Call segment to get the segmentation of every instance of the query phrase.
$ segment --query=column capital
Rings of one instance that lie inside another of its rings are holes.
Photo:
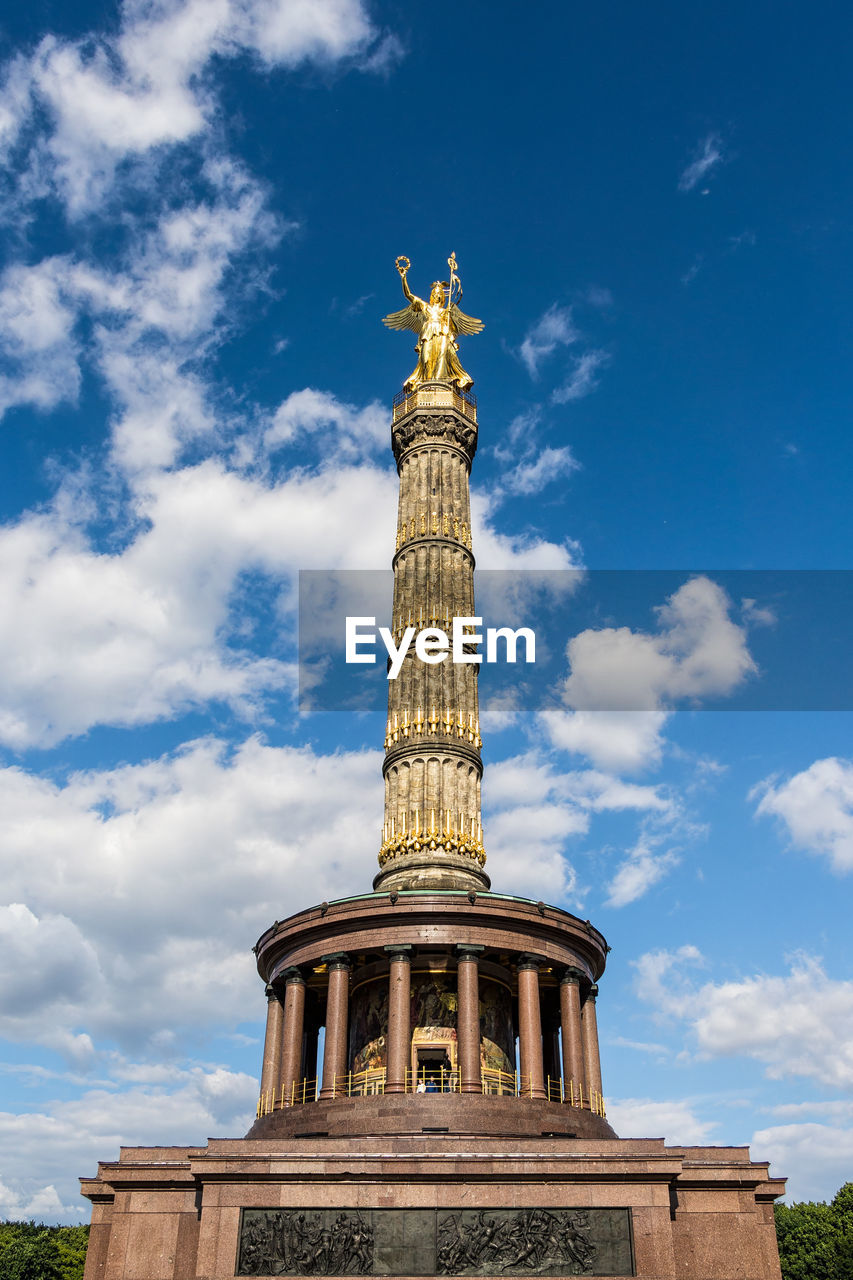
[[[593,983],[590,989],[584,1002],[585,1003],[590,1000],[594,1002],[599,992],[598,984]]]
[[[482,945],[467,943],[458,943],[455,948],[457,957],[459,961],[466,960],[471,960],[478,961],[481,954],[486,948]]]
[[[516,966],[519,971],[527,969],[533,969],[538,970],[546,961],[544,957],[534,954],[523,954],[518,957]]]
[[[574,983],[578,984],[588,976],[580,969],[571,965],[564,972],[561,978],[561,983]]]
[[[329,970],[340,969],[349,969],[351,966],[351,960],[348,954],[344,952],[337,952],[321,957],[321,963],[325,964]]]
[[[413,948],[412,944],[388,944],[383,947],[384,952],[388,955],[390,963],[396,960],[403,960],[410,961]]]
[[[268,984],[265,988],[265,995],[268,1001],[274,999],[279,1000],[279,995],[274,986]]]
[[[279,977],[288,985],[293,983],[304,984],[305,980],[304,976],[298,967],[292,966],[283,970]]]

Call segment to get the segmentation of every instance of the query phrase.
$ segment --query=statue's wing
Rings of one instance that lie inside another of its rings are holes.
[[[421,332],[424,322],[424,315],[423,310],[410,305],[398,311],[385,316],[382,321],[389,329],[398,330],[410,329],[417,333]]]
[[[453,304],[451,308],[451,317],[458,333],[467,336],[473,335],[481,332],[485,327],[483,322],[476,318],[472,317],[461,311],[457,305]]]

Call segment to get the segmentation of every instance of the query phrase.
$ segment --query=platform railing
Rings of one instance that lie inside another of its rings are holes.
[[[394,396],[392,410],[392,421],[395,423],[411,410],[417,407],[439,408],[444,407],[454,407],[476,424],[477,420],[477,401],[475,395],[468,391],[464,391],[454,384],[446,384],[429,384],[407,391],[403,389]]]
[[[565,1086],[561,1078],[546,1077],[544,1083],[547,1100],[590,1111],[602,1117],[606,1115],[603,1095],[596,1091],[585,1091],[582,1083],[571,1081]],[[290,1089],[269,1090],[261,1094],[256,1112],[258,1118],[277,1110],[316,1101],[319,1095],[320,1081],[316,1079],[305,1079],[291,1083]],[[385,1093],[386,1072],[384,1066],[334,1077],[329,1095],[333,1098],[378,1096]],[[429,1070],[422,1068],[418,1072],[406,1071],[405,1093],[443,1094],[461,1092],[461,1082],[458,1070],[443,1068]],[[481,1073],[482,1094],[491,1096],[535,1097],[534,1086],[530,1076],[484,1068]]]

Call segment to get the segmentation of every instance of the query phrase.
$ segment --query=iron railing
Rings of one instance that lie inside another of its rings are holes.
[[[396,422],[411,410],[417,407],[454,407],[473,422],[477,423],[477,401],[473,393],[461,390],[452,383],[445,384],[426,384],[410,391],[402,390],[394,396],[392,404],[392,421]]]
[[[320,1082],[317,1078],[294,1081],[290,1087],[267,1091],[261,1094],[256,1113],[260,1117],[280,1109],[315,1101],[319,1097]],[[376,1068],[334,1077],[328,1096],[332,1098],[377,1096],[385,1093],[386,1068]],[[546,1077],[544,1083],[545,1093],[548,1100],[587,1110],[605,1117],[604,1097],[597,1091],[586,1091],[581,1083],[570,1081],[566,1087],[562,1079]],[[441,1068],[437,1070],[406,1071],[405,1093],[454,1093],[462,1091],[459,1071]],[[482,1094],[493,1096],[536,1097],[531,1077],[484,1068],[481,1073]]]

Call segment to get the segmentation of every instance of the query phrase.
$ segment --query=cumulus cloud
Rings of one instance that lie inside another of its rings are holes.
[[[769,1078],[803,1077],[837,1088],[853,1089],[853,981],[830,979],[817,959],[803,954],[795,957],[786,976],[758,974],[745,978],[699,984],[688,971],[703,967],[703,956],[694,946],[687,945],[674,952],[663,950],[648,953],[634,963],[637,970],[636,990],[639,998],[651,1004],[661,1016],[683,1020],[698,1053],[706,1057],[747,1056],[763,1063]]]
[[[325,456],[337,460],[356,458],[374,454],[389,447],[390,433],[387,408],[375,400],[362,409],[340,401],[328,392],[307,388],[291,394],[276,410],[272,423],[265,433],[264,441],[267,449],[273,451],[283,445],[322,434],[321,447]]]
[[[745,629],[732,621],[729,615],[731,604],[724,590],[705,576],[694,577],[685,583],[655,610],[660,628],[655,634],[620,628],[589,629],[570,639],[567,650],[571,671],[565,686],[565,699],[574,709],[652,710],[669,701],[729,693],[756,669],[747,647]]]
[[[41,410],[49,410],[61,402],[76,400],[81,378],[78,360],[78,342],[75,332],[78,317],[76,308],[69,298],[67,260],[52,256],[29,268],[19,264],[8,267],[0,277],[0,332],[4,340],[3,370],[0,374],[0,417],[13,406],[29,404]]]
[[[388,531],[376,527],[375,510],[393,511],[394,497],[391,476],[374,468],[291,475],[278,484],[240,476],[211,459],[193,468],[158,474],[136,506],[141,529],[123,550],[110,554],[98,551],[81,531],[69,525],[59,510],[27,516],[0,531],[0,580],[8,606],[0,620],[0,737],[13,747],[53,743],[98,723],[137,724],[174,716],[189,707],[214,700],[228,703],[244,717],[256,715],[264,692],[292,684],[293,666],[281,658],[254,655],[234,630],[237,620],[229,610],[242,574],[255,571],[281,581],[300,567],[370,567],[387,559]],[[350,536],[353,526],[366,530],[357,542]],[[318,524],[316,511],[333,513]]]
[[[670,1145],[703,1145],[712,1141],[716,1123],[703,1120],[696,1115],[692,1103],[683,1100],[661,1101],[646,1099],[616,1099],[607,1100],[607,1117],[620,1138],[664,1137]]]
[[[376,31],[361,0],[317,0],[295,3],[278,0],[223,0],[215,5],[203,0],[168,0],[156,5],[126,0],[115,37],[89,36],[76,42],[46,36],[29,60],[18,59],[11,79],[15,92],[6,101],[0,132],[14,140],[38,103],[49,122],[34,144],[30,182],[36,175],[60,195],[72,216],[94,209],[109,190],[119,164],[198,137],[215,117],[217,105],[206,71],[212,59],[250,54],[266,67],[289,68],[310,60],[327,66],[353,59],[367,70],[384,71],[402,51],[399,42]]]
[[[578,901],[581,890],[575,869],[565,851],[566,844],[588,833],[592,815],[605,812],[672,813],[672,801],[662,788],[629,784],[599,770],[561,771],[535,751],[492,764],[485,782],[486,824],[490,873],[496,881],[532,897]],[[525,857],[520,863],[517,850],[523,846]]]
[[[724,160],[724,151],[721,135],[716,132],[710,132],[700,141],[693,159],[681,173],[678,184],[678,189],[683,192],[691,191],[708,178],[711,174]]]
[[[553,746],[571,753],[584,755],[601,768],[634,772],[657,763],[662,756],[664,743],[662,730],[668,718],[668,712],[575,711],[549,708],[541,712],[540,719]]]
[[[181,1027],[193,1034],[239,1022],[254,1008],[261,1017],[262,992],[248,946],[272,920],[327,894],[331,882],[343,893],[363,889],[376,848],[381,801],[379,752],[353,752],[321,757],[307,748],[274,748],[253,737],[234,750],[209,737],[151,762],[77,774],[60,784],[13,767],[0,770],[0,866],[6,899],[15,904],[0,916],[6,962],[18,975],[4,985],[0,1032],[10,1040],[40,1042],[82,1061],[81,1032],[97,1044],[107,1038],[138,1049]]]
[[[763,1158],[769,1159],[774,1169],[788,1175],[786,1198],[789,1202],[812,1200],[829,1202],[842,1184],[850,1180],[850,1170],[853,1165],[853,1127],[813,1123],[770,1126],[757,1130],[751,1140],[751,1148]]]
[[[15,1160],[0,1169],[0,1214],[15,1219],[32,1217],[48,1221],[81,1221],[88,1217],[90,1207],[79,1197],[79,1176],[94,1176],[98,1160],[117,1159],[121,1145],[203,1145],[207,1138],[224,1132],[230,1136],[246,1132],[253,1118],[258,1090],[257,1078],[216,1065],[187,1062],[172,1064],[166,1072],[117,1057],[105,1064],[107,1079],[72,1099],[48,1098],[37,1109],[20,1114],[10,1111],[0,1113],[0,1147],[15,1154]],[[135,1078],[132,1086],[123,1085],[129,1076]]]
[[[827,857],[833,870],[841,874],[853,870],[853,761],[831,757],[816,761],[806,769],[781,782],[769,777],[750,791],[749,799],[758,801],[756,814],[780,818],[793,844],[797,847],[813,854]]]
[[[729,615],[731,604],[723,589],[705,576],[690,579],[655,610],[659,626],[656,633],[634,631],[627,627],[588,629],[571,638],[566,649],[570,670],[561,692],[568,709],[548,709],[540,716],[552,743],[562,749],[585,754],[601,767],[634,770],[659,762],[664,746],[662,730],[674,702],[728,694],[757,670],[748,648],[745,628],[734,623]]]

